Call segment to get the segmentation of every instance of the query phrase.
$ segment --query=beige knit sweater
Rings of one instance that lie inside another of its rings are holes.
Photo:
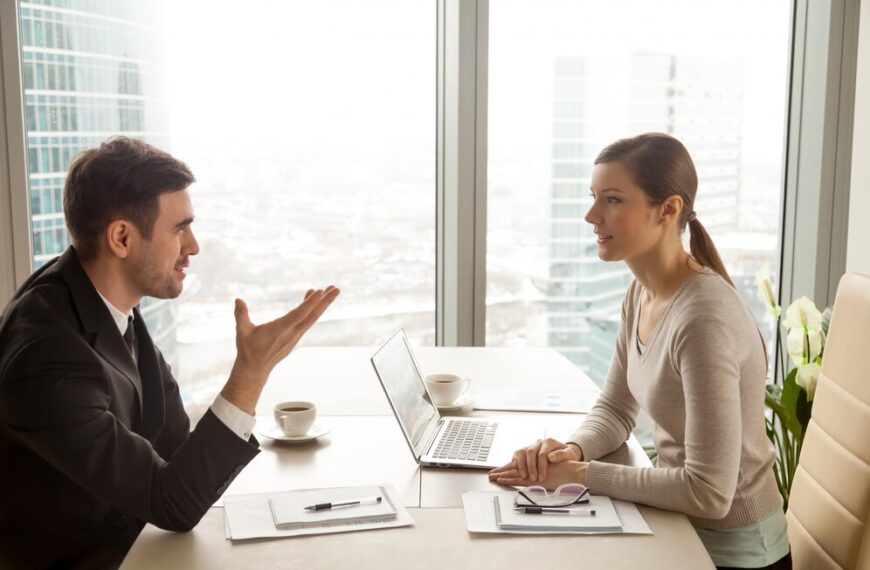
[[[697,528],[734,528],[751,524],[782,506],[772,469],[775,452],[766,435],[764,417],[765,356],[754,319],[736,291],[711,269],[690,276],[670,301],[642,355],[638,352],[636,335],[642,286],[635,281],[630,285],[624,301],[614,356],[602,394],[584,423],[568,440],[581,446],[585,461],[590,461],[586,485],[595,493],[685,513]],[[658,454],[657,468],[623,466],[593,461],[619,447],[631,434],[639,408],[647,412],[654,422],[653,437]]]

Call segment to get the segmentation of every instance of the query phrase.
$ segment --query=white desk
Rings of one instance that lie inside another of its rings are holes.
[[[654,532],[653,536],[559,536],[471,535],[467,531],[459,497],[463,491],[503,489],[490,483],[482,470],[420,469],[415,462],[369,363],[372,349],[346,348],[311,348],[297,351],[274,372],[257,412],[268,417],[275,402],[305,398],[317,402],[321,415],[317,421],[332,428],[331,434],[308,444],[291,446],[260,438],[262,451],[229,487],[227,494],[384,482],[395,485],[416,522],[415,527],[355,533],[233,543],[225,539],[223,511],[213,507],[191,533],[168,533],[148,524],[124,561],[124,569],[273,568],[440,568],[500,567],[552,568],[581,566],[588,568],[713,568],[712,563],[685,515],[641,507],[641,511]],[[595,385],[578,369],[553,350],[500,348],[432,348],[415,350],[422,373],[452,372],[473,378],[474,385],[596,391]],[[574,414],[510,414],[543,421],[552,436],[564,439],[582,419]],[[634,440],[606,459],[631,465],[649,465],[644,452]],[[487,412],[489,416],[509,415],[502,412]]]
[[[391,415],[391,410],[369,360],[376,348],[355,347],[351,348],[316,347],[299,349],[293,353],[274,370],[260,400],[257,410],[257,415],[271,415],[274,403],[289,400],[305,400],[317,403],[320,415]],[[552,349],[542,348],[434,348],[414,348],[414,353],[423,375],[444,372],[454,373],[472,379],[472,389],[477,386],[539,388],[543,390],[556,389],[597,393],[599,388],[582,371]]]

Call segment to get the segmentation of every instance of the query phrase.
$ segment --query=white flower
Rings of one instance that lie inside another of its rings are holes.
[[[756,276],[758,287],[758,294],[759,298],[776,320],[781,316],[781,307],[777,304],[772,284],[770,278],[769,266],[765,263],[759,270]]]
[[[786,317],[783,322],[783,326],[790,330],[798,327],[818,331],[822,331],[822,319],[821,314],[815,306],[814,303],[804,295],[793,302],[786,310]]]
[[[819,331],[801,328],[790,329],[787,336],[787,350],[793,361],[799,367],[813,362],[821,353],[824,343],[824,335]]]
[[[797,384],[805,389],[807,393],[808,402],[813,400],[821,368],[820,365],[814,362],[799,367],[795,380]]]

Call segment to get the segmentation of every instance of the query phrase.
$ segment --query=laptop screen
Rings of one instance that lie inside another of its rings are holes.
[[[427,443],[424,439],[428,427],[433,420],[437,422],[440,418],[436,408],[428,399],[426,389],[404,332],[400,329],[374,355],[371,360],[390,403],[410,445],[418,458],[425,450]]]

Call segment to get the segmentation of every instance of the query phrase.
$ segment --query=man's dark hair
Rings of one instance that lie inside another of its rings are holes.
[[[66,223],[78,255],[84,259],[91,259],[98,253],[99,234],[115,219],[124,218],[132,222],[145,239],[150,239],[159,213],[159,194],[186,189],[195,179],[188,166],[167,153],[139,140],[117,136],[103,143],[99,147],[82,152],[71,163],[65,184],[63,199]]]

